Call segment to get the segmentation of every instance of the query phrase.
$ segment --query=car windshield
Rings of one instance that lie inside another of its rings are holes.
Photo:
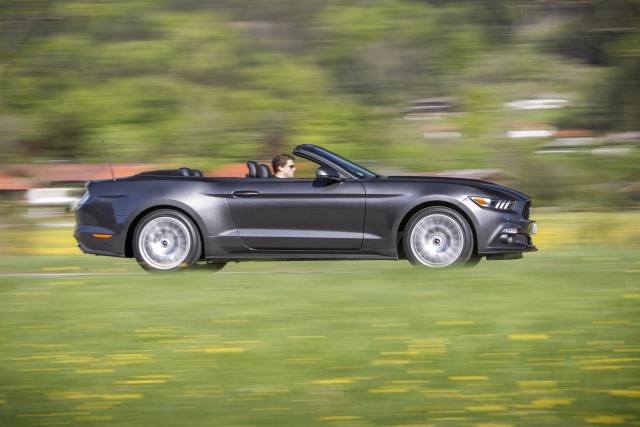
[[[372,178],[379,175],[369,170],[364,167],[357,164],[326,149],[320,147],[314,146],[310,146],[308,150],[320,155],[324,158],[344,169],[348,171],[354,175],[360,178]]]

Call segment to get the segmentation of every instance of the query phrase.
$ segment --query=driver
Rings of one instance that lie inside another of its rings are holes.
[[[282,178],[294,178],[296,168],[295,166],[294,157],[286,154],[279,154],[274,157],[272,161],[272,165],[275,177]]]

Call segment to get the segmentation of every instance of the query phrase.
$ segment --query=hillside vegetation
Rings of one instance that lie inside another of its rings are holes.
[[[128,2],[55,0],[24,2],[12,1],[0,3],[0,144],[5,162],[62,161],[105,162],[103,140],[115,161],[185,162],[204,169],[257,157],[268,157],[302,143],[318,143],[366,162],[374,160],[398,170],[435,170],[469,168],[500,168],[520,179],[524,188],[544,204],[584,207],[634,204],[618,190],[639,179],[637,141],[624,156],[593,156],[590,151],[567,156],[536,154],[541,140],[515,140],[504,137],[511,126],[544,124],[554,129],[588,129],[596,136],[636,129],[640,108],[640,4],[634,0],[541,2],[518,0],[487,1],[347,0],[196,1],[132,0]],[[405,120],[402,111],[412,100],[438,97],[452,99],[452,112],[428,120]],[[506,102],[543,97],[561,98],[570,102],[566,108],[535,111],[506,110]],[[454,140],[422,137],[426,126],[454,129],[462,136]]]

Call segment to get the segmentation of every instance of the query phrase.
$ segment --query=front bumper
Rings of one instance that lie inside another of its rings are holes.
[[[534,252],[538,250],[533,243],[532,236],[537,233],[537,222],[521,218],[520,217],[518,223],[511,222],[499,224],[489,241],[489,245],[482,250],[479,249],[479,255],[486,255],[488,259],[503,259],[520,258],[515,254],[521,254],[527,252]]]
[[[538,251],[531,237],[537,233],[538,225],[536,221],[529,219],[531,200],[521,199],[513,203],[513,207],[504,210],[479,206],[467,199],[461,204],[470,211],[470,217],[475,218],[474,223],[476,235],[476,243],[477,255],[485,256],[489,259],[503,259],[520,258],[522,253]]]

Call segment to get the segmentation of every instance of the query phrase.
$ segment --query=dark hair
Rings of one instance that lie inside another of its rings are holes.
[[[283,167],[287,165],[288,160],[295,160],[293,156],[285,154],[278,154],[273,158],[272,162],[272,166],[274,174],[278,173],[278,169]]]

